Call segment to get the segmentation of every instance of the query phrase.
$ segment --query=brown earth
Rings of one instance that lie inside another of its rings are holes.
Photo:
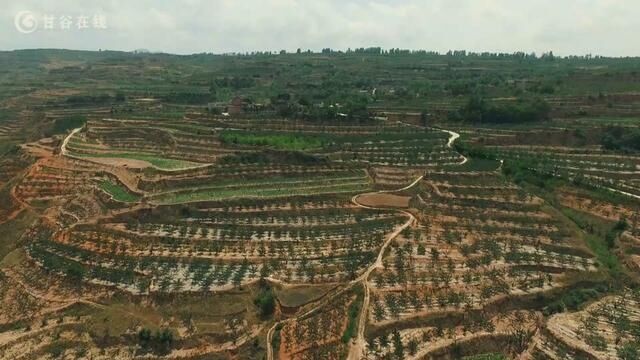
[[[409,196],[404,196],[396,195],[385,193],[373,193],[371,194],[363,194],[358,197],[358,202],[363,205],[371,207],[385,207],[404,208],[408,208],[409,204],[410,198]]]
[[[132,159],[114,158],[103,158],[87,157],[86,160],[97,163],[114,166],[131,168],[134,169],[138,169],[147,168],[153,166],[149,162],[141,160]]]

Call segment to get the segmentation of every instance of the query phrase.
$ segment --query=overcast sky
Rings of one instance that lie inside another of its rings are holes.
[[[434,50],[444,52],[450,49],[505,52],[521,51],[541,53],[551,50],[560,55],[579,54],[597,54],[613,56],[640,56],[640,0],[289,0],[98,0],[3,0],[0,9],[0,50],[32,48],[47,48],[132,50],[143,48],[148,50],[184,54],[204,52],[220,53],[286,49],[291,52],[298,48],[318,50],[324,47],[339,49],[374,46]],[[70,16],[69,29],[63,28],[64,24],[65,16]]]

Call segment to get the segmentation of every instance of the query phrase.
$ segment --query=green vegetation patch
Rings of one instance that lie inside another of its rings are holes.
[[[326,177],[322,179],[300,178],[285,179],[281,178],[248,182],[240,185],[236,184],[189,189],[176,192],[169,192],[156,195],[153,200],[162,204],[173,204],[209,200],[218,200],[248,197],[263,198],[287,196],[308,195],[331,193],[348,193],[368,190],[371,186],[365,176],[343,176],[341,177]]]
[[[547,102],[539,98],[525,99],[519,99],[515,102],[504,104],[496,104],[490,103],[479,97],[473,95],[464,107],[457,111],[452,112],[448,115],[450,120],[477,123],[495,123],[499,124],[522,123],[530,123],[549,119],[551,108]]]
[[[307,135],[283,133],[269,133],[253,132],[231,131],[222,131],[219,136],[222,142],[226,144],[234,144],[256,146],[266,146],[281,150],[298,151],[312,149],[317,149],[321,148],[328,142],[327,139],[317,135]]]
[[[636,128],[632,129],[618,126],[612,126],[606,130],[602,140],[602,144],[605,149],[613,150],[634,151],[640,151],[640,129]]]
[[[481,354],[469,356],[466,356],[461,359],[465,360],[506,360],[507,358],[506,356],[500,353],[484,353],[486,354]]]
[[[99,184],[99,188],[112,196],[114,200],[125,202],[137,202],[141,196],[130,192],[124,187],[109,180],[102,180]]]
[[[618,258],[613,251],[614,243],[617,236],[621,230],[617,228],[618,224],[611,226],[608,222],[585,213],[568,208],[562,207],[561,212],[577,224],[580,228],[586,232],[585,239],[588,246],[595,254],[599,262],[604,265],[615,276],[619,275],[622,271],[622,267]]]
[[[588,302],[599,298],[605,294],[608,290],[605,285],[600,285],[590,288],[584,288],[572,289],[564,294],[558,299],[548,304],[543,310],[544,314],[548,316],[549,315],[566,311],[576,311],[584,304]]]
[[[193,162],[185,160],[174,159],[159,157],[157,155],[136,153],[106,153],[84,154],[80,154],[74,153],[73,156],[84,157],[107,158],[116,158],[138,160],[149,162],[153,166],[161,170],[174,170],[191,168],[205,165],[207,164]]]
[[[351,339],[357,334],[360,311],[362,304],[364,300],[364,289],[359,286],[354,288],[356,295],[356,299],[349,305],[348,312],[348,322],[344,332],[341,339],[343,343],[347,344],[349,341]]]
[[[55,119],[52,130],[53,134],[61,134],[73,129],[78,128],[84,126],[87,120],[85,116],[76,115],[74,116],[66,117]]]
[[[275,309],[276,305],[276,299],[273,291],[270,286],[263,286],[259,294],[254,300],[254,304],[256,305],[261,316],[264,318],[268,317],[272,315]]]
[[[357,299],[349,306],[348,313],[348,322],[344,332],[341,339],[344,344],[348,343],[350,339],[356,335],[358,328],[358,319],[360,311],[360,306],[359,299]]]
[[[318,299],[326,293],[332,286],[300,286],[298,287],[277,289],[276,291],[279,302],[284,306],[289,307],[296,307],[301,306]]]

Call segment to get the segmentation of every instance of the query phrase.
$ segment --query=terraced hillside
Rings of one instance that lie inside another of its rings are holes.
[[[640,268],[640,198],[637,96],[625,90],[634,82],[619,84],[597,71],[587,74],[621,93],[598,96],[582,92],[589,83],[575,73],[579,64],[558,60],[556,71],[565,75],[556,92],[541,99],[513,100],[511,87],[534,93],[531,82],[544,82],[548,63],[531,62],[526,66],[512,59],[399,58],[390,68],[389,59],[339,57],[306,55],[307,65],[285,58],[228,56],[211,69],[202,58],[171,59],[153,55],[130,58],[108,52],[53,71],[26,64],[21,81],[35,86],[39,75],[52,81],[52,87],[27,92],[0,72],[0,100],[5,111],[0,116],[0,358],[12,359],[418,359],[635,359],[640,349],[638,318],[638,272]],[[319,93],[319,79],[347,84],[342,93]],[[483,101],[457,93],[467,81],[485,92]],[[632,76],[626,60],[607,64],[609,71]],[[350,83],[348,73],[355,68],[370,76],[370,82]],[[491,122],[485,112],[502,119],[526,115],[526,122]],[[511,82],[478,80],[476,73],[513,78]],[[542,100],[549,105],[543,117],[527,113]],[[428,87],[416,83],[415,77],[433,80]],[[285,84],[290,94],[270,94]],[[450,60],[447,72],[434,60]],[[323,66],[328,63],[340,73],[337,78]],[[94,81],[68,83],[77,76]],[[426,103],[419,88],[432,95]],[[487,68],[469,67],[476,60]]]

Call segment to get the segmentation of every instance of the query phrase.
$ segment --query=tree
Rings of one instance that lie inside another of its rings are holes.
[[[138,333],[138,341],[141,347],[143,348],[147,348],[150,344],[152,339],[152,335],[151,330],[150,330],[146,328],[142,328]]]
[[[465,121],[475,123],[522,123],[548,120],[551,109],[550,105],[542,99],[537,98],[529,99],[519,99],[515,102],[504,104],[490,104],[485,101],[479,96],[475,95],[470,97],[466,105],[459,110],[448,114],[451,120]]]
[[[174,337],[173,333],[168,329],[157,330],[153,336],[151,330],[147,328],[142,328],[138,333],[138,342],[141,347],[146,350],[153,348],[156,352],[163,353],[168,352],[171,347],[173,343]]]
[[[418,343],[415,339],[411,339],[408,344],[408,348],[409,354],[413,356],[417,353]]]
[[[268,288],[263,289],[259,295],[254,299],[254,303],[258,308],[261,316],[266,317],[270,316],[274,312],[276,303],[275,301],[275,297],[271,288],[267,287]]]
[[[622,360],[632,360],[640,358],[640,344],[636,342],[627,342],[622,346],[617,349],[617,353],[618,357]]]
[[[440,254],[438,249],[434,247],[433,246],[430,250],[431,256],[434,262],[437,262]]]
[[[234,316],[228,319],[225,319],[225,323],[233,337],[233,343],[235,344],[242,328],[242,320],[243,319],[238,316]]]
[[[425,127],[428,125],[428,114],[426,110],[423,110],[420,115],[420,118],[421,124],[424,128]]]
[[[158,344],[159,348],[162,352],[165,352],[169,350],[173,342],[174,338],[173,339],[173,334],[170,330],[165,328],[166,329],[160,330],[158,331],[156,335],[156,340]]]
[[[398,330],[394,330],[392,334],[392,339],[394,347],[394,354],[397,360],[398,359],[404,359],[404,346],[402,342],[401,336]]]
[[[85,271],[83,267],[79,263],[73,262],[68,265],[68,266],[66,270],[66,276],[70,278],[71,280],[80,282],[84,277]]]
[[[379,337],[379,343],[381,348],[386,349],[389,345],[389,343],[388,338],[386,334],[381,334]]]

